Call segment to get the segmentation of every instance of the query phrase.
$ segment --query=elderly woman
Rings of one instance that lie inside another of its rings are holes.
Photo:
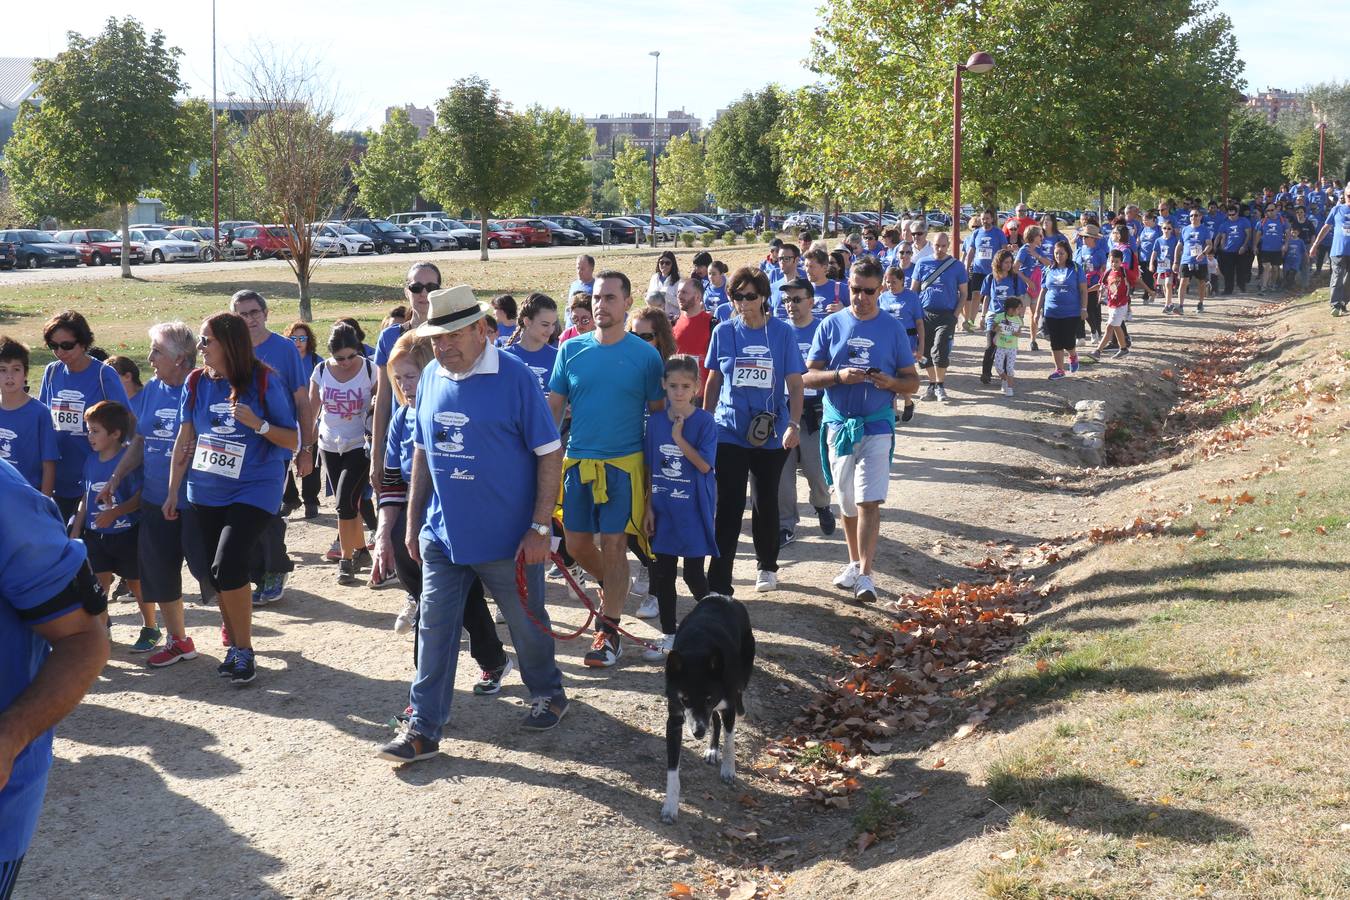
[[[738,315],[714,330],[705,362],[709,375],[705,388],[704,407],[713,413],[719,431],[716,464],[717,495],[715,533],[719,556],[710,565],[709,586],[716,593],[732,596],[732,568],[742,526],[748,482],[753,479],[752,535],[758,564],[757,591],[771,591],[777,587],[779,536],[778,488],[788,449],[797,445],[803,401],[802,373],[806,370],[792,326],[768,315],[769,284],[766,274],[744,266],[730,278],[730,295]]]
[[[159,605],[168,634],[163,644],[147,658],[150,667],[165,667],[197,656],[192,639],[186,635],[183,602],[182,571],[184,560],[199,583],[203,602],[215,602],[207,562],[198,534],[201,527],[195,509],[186,502],[186,484],[180,485],[177,496],[180,515],[173,519],[166,518],[162,509],[168,497],[172,452],[179,430],[184,385],[196,362],[197,338],[183,322],[160,323],[148,329],[151,342],[149,362],[155,374],[140,393],[141,412],[131,444],[105,486],[101,501],[111,498],[123,477],[141,466],[143,477],[138,559],[143,603]]]
[[[210,577],[217,594],[230,651],[216,671],[236,684],[248,684],[256,675],[251,629],[250,563],[261,533],[280,506],[287,465],[300,440],[290,394],[279,376],[255,357],[246,322],[234,313],[217,313],[203,322],[198,342],[205,366],[189,374],[182,397],[180,429],[173,450],[169,488],[162,509],[165,520],[178,520],[180,491],[186,479],[188,500],[197,513],[201,543],[210,562]]]

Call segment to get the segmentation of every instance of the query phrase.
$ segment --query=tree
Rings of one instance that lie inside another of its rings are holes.
[[[1318,171],[1320,133],[1316,128],[1308,128],[1295,136],[1291,143],[1288,155],[1283,159],[1282,172],[1286,179],[1292,181],[1302,178],[1315,178]],[[1328,128],[1325,140],[1323,159],[1323,173],[1334,177],[1339,173],[1344,150],[1335,133]]]
[[[789,98],[778,85],[769,85],[757,92],[748,92],[732,104],[714,123],[706,140],[705,163],[709,190],[723,207],[741,206],[767,209],[789,205],[790,201],[783,188],[783,171],[779,124]]]
[[[358,162],[353,165],[352,174],[358,188],[357,201],[370,215],[381,216],[413,208],[420,187],[420,170],[423,158],[417,127],[412,124],[405,109],[394,108],[379,132],[367,130],[367,149]]]
[[[427,194],[449,208],[467,207],[477,212],[480,220],[480,259],[488,260],[488,220],[494,208],[519,197],[528,197],[535,184],[538,157],[529,121],[513,111],[484,78],[474,75],[455,82],[447,96],[437,102],[437,123],[429,133],[422,176]]]
[[[182,104],[180,111],[183,122],[184,142],[174,167],[158,179],[144,194],[163,200],[167,216],[210,222],[213,214],[213,200],[211,158],[211,111],[203,101],[190,100]],[[221,210],[225,209],[226,200],[239,196],[239,178],[230,149],[244,139],[242,130],[222,115],[217,115],[218,158],[217,163],[218,194]],[[222,214],[222,218],[238,218],[238,216]]]
[[[686,134],[675,137],[669,141],[657,162],[659,188],[657,197],[659,207],[669,210],[694,211],[705,202],[707,190],[704,168],[703,149]]]
[[[1350,135],[1350,82],[1338,82],[1334,81],[1314,85],[1306,88],[1307,106],[1310,114],[1307,126],[1312,126],[1319,122],[1326,122],[1328,129],[1328,137],[1334,134],[1344,142],[1345,138]]]
[[[160,30],[148,36],[137,20],[109,18],[101,34],[94,38],[68,32],[68,48],[53,59],[35,61],[33,78],[39,85],[42,104],[24,110],[16,122],[14,150],[7,147],[7,173],[13,182],[20,202],[31,215],[85,213],[109,204],[119,206],[123,236],[122,277],[131,277],[128,237],[130,204],[178,161],[184,142],[183,117],[174,98],[185,88],[179,76],[179,49],[167,47]],[[53,204],[45,209],[36,208],[41,201]]]
[[[1234,113],[1231,122],[1229,176],[1230,194],[1234,197],[1248,197],[1258,195],[1263,187],[1276,185],[1279,181],[1283,160],[1289,153],[1289,146],[1279,129],[1269,124],[1264,118],[1245,111]],[[1216,156],[1215,165],[1221,165],[1221,159]]]
[[[318,70],[304,59],[288,58],[286,62],[267,57],[259,50],[246,70],[246,89],[264,111],[250,124],[244,140],[229,150],[231,162],[238,170],[243,187],[260,213],[259,220],[282,227],[288,261],[298,286],[300,319],[312,321],[311,280],[319,258],[314,254],[312,225],[328,218],[349,184],[348,169],[353,146],[334,132],[335,113],[327,96],[320,91]]]
[[[591,153],[593,140],[582,119],[560,108],[549,109],[533,104],[523,114],[533,134],[533,142],[538,156],[535,166],[537,178],[532,195],[519,197],[508,211],[517,214],[529,214],[538,212],[559,213],[577,210],[587,205],[590,195],[592,172],[586,157]]]
[[[651,185],[651,175],[650,162],[644,150],[629,142],[625,141],[615,154],[613,162],[613,176],[620,206],[623,210],[639,210],[644,204],[644,198],[649,197]]]
[[[591,179],[589,210],[592,215],[607,215],[617,213],[621,207],[617,188],[615,183],[613,159],[596,156],[589,163]]]

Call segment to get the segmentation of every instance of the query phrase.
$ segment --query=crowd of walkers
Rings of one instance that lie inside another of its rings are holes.
[[[799,479],[821,535],[843,528],[847,559],[832,583],[860,603],[877,600],[874,566],[897,431],[914,417],[916,400],[945,402],[955,339],[967,334],[981,352],[980,381],[1016,396],[1018,352],[1049,348],[1056,380],[1109,351],[1130,352],[1131,304],[1162,302],[1165,314],[1182,315],[1257,282],[1257,292],[1308,289],[1329,258],[1333,315],[1350,303],[1350,188],[1300,182],[1243,203],[1171,202],[1084,218],[1071,230],[1052,214],[1034,219],[1023,204],[1000,226],[991,210],[974,217],[959,247],[920,218],[868,229],[831,247],[808,232],[774,243],[762,263],[734,269],[700,251],[683,275],[674,252],[660,253],[644,293],[635,296],[629,276],[581,255],[562,304],[542,293],[480,301],[469,286],[445,287],[434,263],[414,264],[372,347],[355,319],[339,320],[323,340],[303,321],[275,333],[263,294],[242,289],[195,330],[180,321],[151,326],[148,382],[130,358],[102,359],[86,316],[65,310],[46,321],[41,338],[54,357],[30,396],[28,347],[0,336],[0,481],[5,492],[0,561],[23,591],[0,605],[0,707],[22,702],[47,648],[84,646],[108,627],[105,598],[117,577],[138,605],[141,627],[129,649],[160,669],[198,656],[183,615],[185,566],[202,601],[221,610],[219,676],[238,686],[257,678],[252,610],[283,599],[292,564],[286,545],[288,517],[317,518],[323,493],[334,498],[336,583],[403,587],[394,630],[414,634],[412,683],[398,736],[377,752],[403,763],[435,755],[450,712],[462,628],[480,672],[474,694],[495,694],[515,667],[532,698],[524,727],[551,729],[569,708],[544,602],[546,579],[589,580],[599,591],[599,616],[585,665],[610,668],[624,656],[623,618],[635,593],[635,616],[655,620],[662,636],[643,647],[644,660],[661,661],[678,626],[677,576],[692,599],[737,592],[732,576],[748,502],[755,592],[779,590],[779,556],[800,532]],[[48,724],[29,733],[7,775],[0,812],[40,796],[51,739]],[[0,865],[23,854],[0,842]],[[515,660],[497,633],[506,624]]]

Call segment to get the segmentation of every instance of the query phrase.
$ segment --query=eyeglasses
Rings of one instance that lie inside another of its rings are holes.
[[[733,292],[731,295],[732,299],[737,302],[751,302],[760,299],[760,295],[756,292],[752,291],[743,293],[737,292]]]
[[[212,343],[213,339],[204,335],[201,335],[198,340],[197,345],[199,349],[203,349]]]
[[[339,355],[335,354],[332,358],[335,362],[344,363],[349,362],[359,357],[359,354],[353,352],[345,355]]]
[[[656,339],[654,332],[643,332],[635,331],[631,332],[644,341],[650,343],[654,342]]]
[[[413,282],[406,285],[407,290],[411,293],[416,294],[437,290],[441,287],[439,283],[429,283]]]
[[[292,335],[290,339],[293,343],[304,344],[308,343],[309,339],[307,335]]]
[[[264,315],[264,311],[260,308],[256,308],[245,311],[237,311],[236,314],[242,318],[249,319],[255,318]]]
[[[873,296],[880,292],[880,288],[864,288],[855,286],[851,286],[850,289],[854,295]]]
[[[47,344],[48,348],[53,351],[59,349],[68,352],[81,345],[75,341],[64,341],[56,342],[52,341]]]
[[[912,256],[914,251],[910,250],[901,250],[899,255],[906,256]]]
[[[797,295],[785,295],[785,301],[792,304],[809,302],[814,299],[814,298],[799,294]]]
[[[924,230],[912,229],[910,233],[913,235],[923,235],[927,233]]]
[[[658,262],[658,266],[667,266],[671,265],[670,260],[661,260]]]

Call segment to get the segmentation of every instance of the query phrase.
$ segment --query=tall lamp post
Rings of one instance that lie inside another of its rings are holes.
[[[991,70],[994,66],[993,56],[985,52],[976,52],[971,55],[965,64],[956,64],[954,76],[954,118],[952,184],[952,254],[959,257],[960,250],[961,205],[960,192],[962,127],[962,73],[983,74]]]
[[[654,94],[652,124],[651,189],[650,203],[651,227],[650,241],[653,248],[657,246],[656,200],[657,184],[657,129],[659,86],[659,63],[660,51],[649,51],[650,56],[654,57],[655,64],[654,73]]]
[[[212,93],[211,116],[212,214],[213,240],[217,260],[223,255],[220,247],[219,228],[218,150],[217,135],[216,52],[216,1],[212,0]]]
[[[1323,176],[1324,149],[1325,143],[1326,123],[1322,122],[1317,125],[1319,132],[1319,151],[1318,174],[1318,185],[1320,190],[1321,183]]]

